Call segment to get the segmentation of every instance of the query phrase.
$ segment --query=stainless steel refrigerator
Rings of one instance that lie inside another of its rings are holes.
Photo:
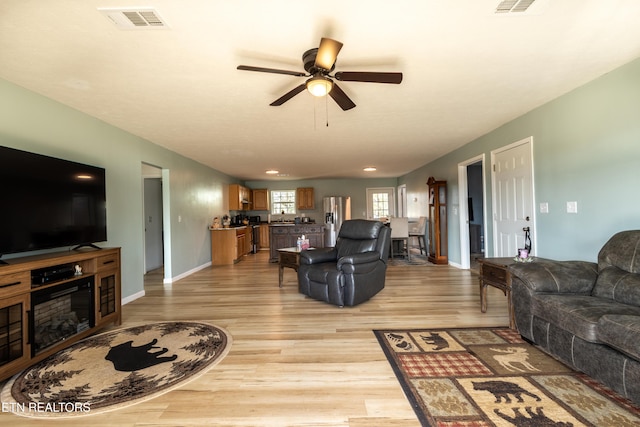
[[[323,197],[323,206],[325,214],[325,247],[334,247],[341,226],[344,221],[351,219],[351,212],[350,197],[331,196],[331,197]]]

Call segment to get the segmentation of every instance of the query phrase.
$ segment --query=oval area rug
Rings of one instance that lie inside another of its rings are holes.
[[[224,329],[207,323],[182,321],[152,323],[114,330],[87,338],[45,359],[11,378],[5,385],[1,394],[2,406],[17,415],[36,418],[73,417],[100,413],[129,406],[158,396],[179,387],[201,375],[221,361],[230,349],[232,339]]]

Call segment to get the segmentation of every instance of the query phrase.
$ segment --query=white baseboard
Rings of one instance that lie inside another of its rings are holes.
[[[208,262],[183,273],[179,275],[168,279],[166,277],[163,281],[163,285],[170,285],[174,282],[189,276],[192,274],[196,273],[196,272],[209,267],[212,265],[211,261]]]
[[[124,298],[121,300],[121,304],[124,305],[142,297],[145,296],[145,291],[143,290],[139,292]]]
[[[461,269],[462,269],[462,265],[459,263],[449,262],[449,265],[456,268]]]

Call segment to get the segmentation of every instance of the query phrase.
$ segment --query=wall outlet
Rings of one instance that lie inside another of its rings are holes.
[[[577,213],[577,202],[575,201],[571,201],[567,202],[567,213]]]

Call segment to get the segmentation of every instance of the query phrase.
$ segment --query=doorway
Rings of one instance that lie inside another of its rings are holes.
[[[485,176],[485,158],[484,154],[467,160],[458,164],[460,224],[460,268],[467,269],[476,269],[476,259],[485,256],[486,208],[486,198],[484,190],[486,181]]]
[[[162,170],[154,166],[142,164],[143,191],[144,242],[144,274],[164,268],[164,234],[163,195]]]

